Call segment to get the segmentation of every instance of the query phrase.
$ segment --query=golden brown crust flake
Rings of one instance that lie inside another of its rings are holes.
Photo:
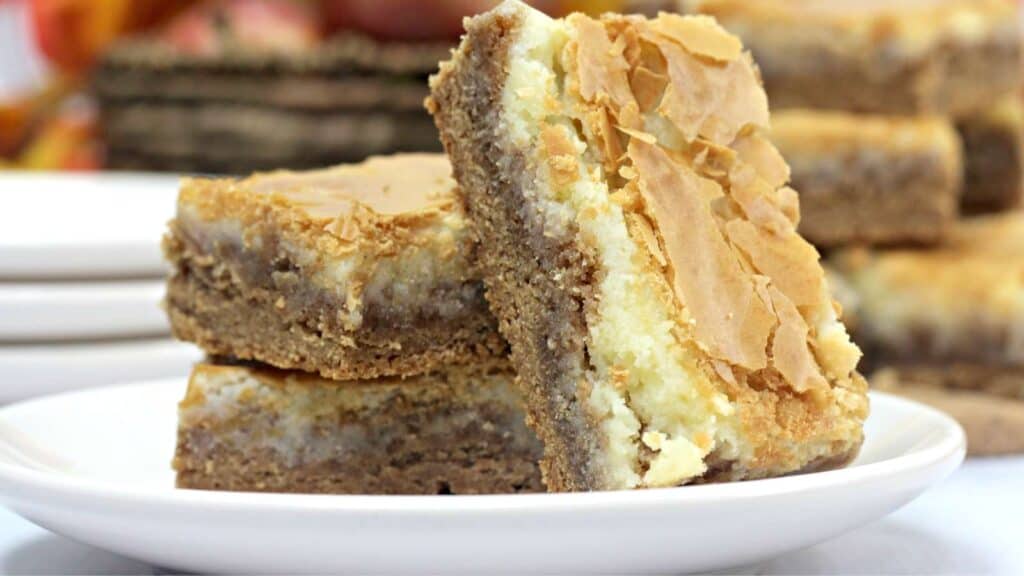
[[[760,133],[768,126],[768,105],[750,56],[742,52],[739,41],[708,18],[664,14],[655,20],[610,15],[597,20],[576,14],[569,19],[576,33],[567,47],[568,90],[581,101],[579,113],[598,140],[602,160],[611,173],[621,176],[638,201],[622,201],[631,233],[641,241],[669,281],[691,321],[696,342],[715,359],[752,373],[772,367],[797,392],[828,386],[823,373],[835,373],[820,365],[812,349],[815,323],[832,304],[827,298],[818,252],[795,232],[800,213],[794,192],[784,186],[790,170],[775,147]],[[644,114],[657,116],[682,138],[682,149],[663,148]],[[614,138],[609,138],[606,118],[616,122]],[[715,365],[715,373],[728,372]],[[579,85],[572,85],[574,71]]]
[[[372,158],[363,163],[307,172],[281,171],[256,175],[242,180],[220,179],[184,179],[178,205],[190,209],[201,219],[211,221],[225,220],[238,221],[243,227],[269,220],[296,239],[302,239],[307,246],[328,255],[342,257],[360,250],[370,250],[376,255],[392,255],[404,246],[420,244],[426,240],[421,231],[436,225],[459,207],[448,161],[443,155],[423,154],[407,154],[390,157]]]

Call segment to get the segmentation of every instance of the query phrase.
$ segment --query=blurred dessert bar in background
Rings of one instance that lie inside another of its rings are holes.
[[[895,249],[887,250],[852,249],[835,254],[830,262],[842,282],[837,294],[852,322],[855,338],[865,352],[865,369],[881,371],[873,381],[900,392],[928,388],[927,394],[968,398],[976,394],[1001,398],[1006,412],[1012,407],[1024,412],[1024,213],[1014,212],[978,217],[960,222],[942,246],[928,250]],[[990,445],[987,440],[971,438],[972,450]],[[1024,441],[1015,444],[1024,448]]]
[[[1005,0],[935,0],[906,2],[883,0],[679,0],[681,9],[715,16],[722,25],[742,38],[760,67],[773,110],[790,107],[823,108],[887,114],[945,114],[957,116],[973,112],[1018,89],[1021,76],[1021,44],[1016,2]]]
[[[443,155],[412,154],[370,159],[364,163],[302,173],[276,172],[243,179],[190,179],[182,184],[176,217],[165,240],[165,253],[173,267],[165,305],[176,337],[197,343],[209,354],[268,363],[279,368],[305,370],[341,380],[421,373],[453,364],[503,357],[506,350],[483,296],[483,287],[474,269],[475,246],[458,203],[447,159]]]
[[[514,374],[503,360],[442,369],[435,373],[402,379],[387,378],[365,381],[329,381],[307,374],[247,366],[206,363],[194,367],[186,396],[179,405],[178,444],[174,461],[178,487],[214,490],[378,494],[465,494],[535,492],[544,490],[538,465],[542,450],[538,438],[526,425],[520,396],[514,386]]]
[[[302,3],[226,2],[188,12],[159,36],[126,40],[114,46],[101,60],[93,81],[109,168],[238,174],[277,168],[304,169],[357,160],[379,153],[440,150],[435,130],[421,103],[427,93],[425,78],[449,52],[450,42],[422,43],[382,42],[344,30],[324,39],[318,34],[316,18],[302,10]]]
[[[961,189],[962,156],[960,139],[950,122],[940,117],[861,116],[842,112],[799,110],[790,110],[772,114],[770,137],[791,167],[791,185],[799,191],[801,213],[800,232],[815,245],[828,248],[851,244],[935,243],[957,220]]]
[[[1024,214],[1015,212],[963,220],[953,231],[942,247],[926,250],[903,249],[881,250],[852,249],[835,254],[829,262],[857,296],[847,310],[855,318],[856,335],[865,353],[865,364],[871,367],[899,365],[912,369],[944,368],[935,372],[950,386],[980,388],[996,386],[987,376],[997,368],[1015,372],[1024,366]],[[1024,399],[1023,379],[1012,391],[999,390]],[[976,369],[979,377],[972,377],[971,369]]]
[[[1016,3],[1004,0],[932,0],[912,2],[829,0],[678,0],[679,10],[713,15],[727,28],[741,36],[760,68],[772,108],[773,139],[791,165],[794,188],[801,194],[803,217],[800,230],[818,246],[829,249],[849,244],[932,244],[940,241],[959,212],[972,213],[1000,211],[1020,205],[1022,182],[1021,40]]]
[[[962,138],[965,158],[965,184],[961,206],[966,213],[992,212],[1015,208],[1020,205],[1024,191],[1024,107],[1020,94],[1012,94],[976,113],[961,118],[956,124]]]

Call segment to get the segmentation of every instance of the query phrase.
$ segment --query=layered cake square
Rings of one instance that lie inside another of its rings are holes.
[[[791,167],[791,185],[799,192],[802,216],[798,229],[808,240],[820,247],[830,248],[853,244],[935,243],[947,233],[958,217],[961,192],[963,161],[959,136],[949,121],[940,117],[898,117],[804,110],[789,110],[772,114],[771,139]]]
[[[491,306],[510,345],[530,416],[546,448],[541,465],[550,491],[622,489],[768,477],[843,465],[857,454],[868,409],[865,382],[855,369],[861,352],[850,341],[827,287],[816,250],[795,231],[800,209],[796,193],[785,185],[790,169],[766,137],[768,103],[753,62],[738,40],[707,17],[572,16],[555,20],[513,0],[469,21],[461,46],[431,80],[432,99],[428,102],[453,165],[470,220],[481,236],[481,263]]]
[[[759,65],[772,106],[777,109],[790,107],[823,108],[887,114],[934,114],[960,115],[972,113],[1017,90],[1021,80],[1021,43],[1016,2],[1001,0],[918,0],[910,2],[874,0],[679,0],[680,10],[714,16],[725,27],[742,38]]]
[[[168,282],[166,307],[175,337],[198,344],[211,355],[258,361],[280,368],[303,370],[334,379],[358,379],[423,373],[447,366],[503,358],[507,350],[488,309],[474,261],[477,248],[460,207],[445,156],[414,154],[370,159],[364,163],[308,172],[275,172],[242,179],[186,179],[181,186],[176,217],[171,223],[163,247],[173,270]]]
[[[535,492],[544,490],[537,462],[543,450],[535,434],[526,425],[521,398],[514,386],[514,374],[504,361],[449,367],[428,375],[338,382],[307,374],[243,365],[204,362],[193,369],[186,395],[179,405],[178,440],[174,463],[179,488],[269,492],[387,494],[465,494]]]

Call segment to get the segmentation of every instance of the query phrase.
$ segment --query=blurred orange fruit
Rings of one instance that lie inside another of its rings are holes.
[[[80,71],[88,67],[108,44],[120,35],[145,28],[161,22],[195,0],[30,0],[30,12],[35,35],[42,53],[56,66],[66,71]]]

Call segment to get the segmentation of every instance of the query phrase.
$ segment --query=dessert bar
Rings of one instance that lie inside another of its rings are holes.
[[[1024,268],[1024,213],[1013,212],[967,219],[958,224],[942,247],[929,250],[850,250],[835,255],[830,262],[856,297],[848,307],[856,319],[855,339],[864,348],[868,368],[898,368],[908,382],[929,383],[934,387],[976,390],[1024,401]]]
[[[824,108],[888,114],[939,114],[960,115],[973,112],[1018,89],[1021,78],[1021,44],[1016,2],[1001,0],[931,0],[908,2],[880,0],[678,0],[682,10],[715,16],[722,25],[741,37],[759,65],[772,106],[777,109],[791,107]]]
[[[963,142],[965,161],[965,180],[962,204],[964,211],[971,213],[996,212],[1018,207],[1024,193],[1024,109],[1020,96],[1016,94],[1005,98],[977,113],[964,117],[956,123]]]
[[[849,340],[828,292],[816,250],[794,230],[799,211],[796,192],[784,186],[789,168],[762,133],[768,122],[768,103],[753,62],[737,40],[707,17],[573,16],[557,21],[512,0],[470,21],[460,48],[431,80],[433,111],[473,223],[481,237],[481,263],[491,306],[509,343],[530,416],[546,448],[542,468],[549,489],[559,491],[671,486],[692,482],[757,478],[839,466],[857,455],[868,405],[864,379],[854,370],[861,353]]]
[[[165,253],[173,268],[165,303],[176,337],[199,344],[209,354],[263,362],[282,369],[300,369],[338,380],[421,373],[448,365],[504,356],[505,347],[483,297],[483,286],[473,265],[476,247],[458,203],[448,161],[443,155],[403,155],[370,159],[364,163],[308,172],[275,172],[242,179],[185,179],[180,190],[177,214],[165,239]]]
[[[100,61],[93,84],[99,107],[108,165],[113,168],[237,174],[278,167],[301,169],[361,160],[373,154],[440,150],[435,127],[421,107],[427,92],[426,77],[450,51],[449,43],[386,43],[350,33],[342,33],[315,47],[299,51],[268,51],[241,47],[209,53],[182,52],[158,39],[130,39],[116,44]]]
[[[855,244],[933,243],[940,240],[957,219],[960,199],[963,162],[959,137],[949,121],[936,117],[863,116],[848,113],[791,110],[772,114],[771,139],[791,167],[791,184],[800,194],[801,216],[799,231],[810,241],[821,248]]]
[[[326,380],[307,374],[240,365],[205,363],[194,367],[186,396],[179,405],[178,443],[174,462],[178,487],[220,490],[313,493],[410,494],[460,494],[529,492],[544,491],[537,462],[542,451],[539,441],[525,423],[521,400],[514,386],[514,375],[503,361],[445,368],[438,372],[404,379],[391,378],[342,382]]]

